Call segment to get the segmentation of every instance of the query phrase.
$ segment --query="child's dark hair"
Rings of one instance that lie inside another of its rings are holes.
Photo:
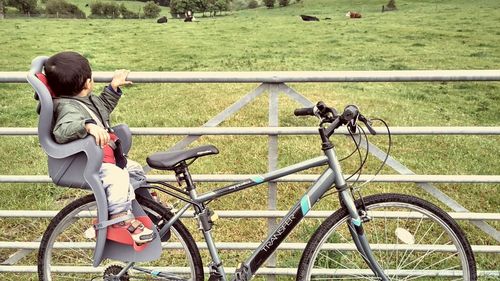
[[[70,96],[74,96],[78,94],[83,90],[86,81],[92,77],[91,67],[87,59],[81,55],[75,52],[62,52],[52,56],[45,62],[44,67],[45,74],[49,85],[57,96],[65,95]]]

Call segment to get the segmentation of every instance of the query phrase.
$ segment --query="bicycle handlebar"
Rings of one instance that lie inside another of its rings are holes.
[[[349,105],[344,108],[344,112],[339,116],[334,108],[326,106],[326,104],[320,101],[315,106],[307,108],[299,108],[294,110],[294,116],[316,116],[321,120],[321,124],[326,123],[330,123],[327,129],[326,127],[325,133],[329,138],[337,128],[343,125],[349,125],[355,132],[356,124],[357,120],[363,122],[369,131],[372,135],[376,135],[376,132],[371,125],[371,121],[361,114],[358,107],[354,105]]]
[[[299,108],[294,110],[294,115],[297,116],[315,116],[314,111],[314,107],[311,107],[307,108]]]

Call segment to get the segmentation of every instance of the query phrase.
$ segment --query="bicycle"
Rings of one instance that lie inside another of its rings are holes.
[[[318,201],[329,194],[338,193],[341,206],[318,227],[306,245],[297,270],[297,280],[338,279],[357,280],[361,279],[376,280],[476,280],[476,268],[474,256],[466,236],[455,221],[445,212],[433,204],[412,196],[400,194],[380,194],[357,198],[351,186],[347,184],[330,137],[340,126],[347,126],[359,153],[359,144],[354,137],[357,129],[361,140],[361,135],[368,136],[358,122],[364,123],[370,133],[375,134],[371,121],[362,115],[356,106],[348,105],[341,114],[319,101],[315,107],[295,109],[295,116],[316,116],[321,120],[318,130],[324,155],[198,195],[188,167],[198,158],[219,153],[216,147],[207,145],[181,151],[155,153],[147,158],[148,165],[155,169],[175,172],[180,189],[165,182],[151,182],[138,189],[146,196],[138,196],[138,202],[155,224],[164,245],[164,250],[160,259],[144,264],[130,262],[123,266],[111,265],[107,267],[90,268],[92,244],[83,238],[82,231],[92,224],[97,206],[92,194],[79,199],[62,209],[50,224],[41,242],[38,265],[40,280],[61,280],[82,278],[82,280],[204,280],[205,274],[199,250],[192,236],[179,218],[189,209],[193,208],[211,258],[208,275],[210,280],[229,280],[226,274],[211,233],[214,212],[206,205],[212,200],[292,174],[318,166],[326,166],[325,170],[301,198],[289,211],[276,228],[235,272],[231,280],[250,280],[256,272]],[[166,207],[149,196],[151,190],[162,192],[185,204],[177,210]],[[66,265],[88,265],[82,270],[91,272],[70,273]],[[356,172],[360,171],[366,161],[366,157]],[[74,246],[81,247],[75,251]]]

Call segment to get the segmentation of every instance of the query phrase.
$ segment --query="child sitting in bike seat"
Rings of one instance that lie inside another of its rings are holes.
[[[113,219],[128,215],[129,219],[112,225],[111,227],[128,229],[135,243],[140,244],[150,242],[154,237],[153,231],[131,216],[132,202],[135,198],[135,192],[129,181],[129,170],[137,173],[138,169],[143,173],[142,167],[136,162],[126,159],[120,149],[118,140],[109,127],[109,120],[110,114],[116,106],[122,94],[120,86],[133,83],[126,80],[129,70],[119,70],[115,71],[112,81],[102,92],[99,96],[92,94],[94,84],[90,64],[86,58],[75,52],[61,52],[49,58],[44,65],[44,69],[48,84],[56,96],[54,100],[54,121],[53,134],[57,143],[65,143],[91,135],[95,137],[96,142],[103,150],[103,162],[100,170],[100,174],[107,196],[110,218]]]

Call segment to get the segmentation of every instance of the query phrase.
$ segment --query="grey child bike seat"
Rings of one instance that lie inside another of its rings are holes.
[[[64,144],[59,144],[54,141],[52,133],[53,123],[53,102],[51,93],[45,84],[38,77],[42,72],[44,63],[49,58],[45,56],[39,56],[33,60],[27,78],[30,85],[34,88],[36,97],[39,101],[38,137],[42,148],[48,156],[48,164],[49,176],[56,185],[67,187],[89,189],[94,193],[97,205],[97,217],[101,228],[98,229],[96,237],[97,241],[94,252],[93,266],[97,267],[103,259],[108,258],[116,260],[140,262],[158,259],[161,254],[161,243],[157,232],[156,237],[142,252],[135,252],[132,246],[117,243],[106,239],[108,220],[108,208],[107,199],[99,173],[103,157],[103,151],[96,143],[94,138],[90,136]],[[122,124],[112,128],[121,141],[123,152],[127,154],[131,146],[132,135],[127,125]],[[138,203],[133,200],[133,212],[135,216],[142,216],[146,215]]]

